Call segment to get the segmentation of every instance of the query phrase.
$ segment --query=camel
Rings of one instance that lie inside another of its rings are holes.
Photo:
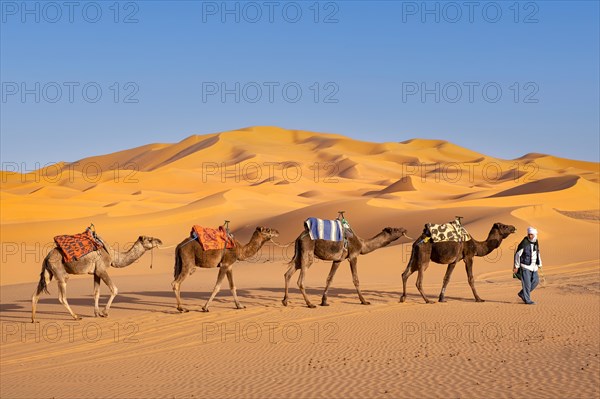
[[[411,257],[405,270],[402,275],[403,283],[403,292],[399,302],[405,302],[406,296],[406,281],[413,272],[418,271],[416,286],[426,303],[435,303],[426,297],[422,287],[423,275],[429,264],[430,260],[437,263],[448,265],[439,297],[439,302],[446,302],[445,291],[456,263],[463,259],[465,264],[468,281],[474,295],[476,302],[485,302],[476,292],[472,268],[474,256],[482,257],[487,255],[500,246],[503,240],[516,231],[515,226],[499,223],[494,223],[485,241],[481,242],[474,239],[463,242],[448,241],[432,243],[423,241],[427,236],[425,232],[413,243]]]
[[[145,252],[162,244],[161,240],[152,237],[140,236],[127,252],[121,253],[113,249],[105,243],[105,247],[90,253],[78,260],[69,262],[64,262],[62,254],[58,248],[53,248],[44,259],[38,285],[32,297],[32,322],[35,322],[36,305],[42,292],[48,293],[47,284],[56,276],[59,292],[58,296],[60,303],[64,305],[72,317],[76,320],[81,320],[79,316],[74,313],[68,303],[66,295],[66,286],[69,275],[94,274],[94,311],[95,317],[108,317],[109,309],[118,291],[108,274],[109,267],[123,268],[130,265],[142,256]],[[100,284],[101,279],[109,287],[111,294],[102,312],[99,308]]]
[[[345,247],[343,241],[312,240],[306,230],[295,240],[295,252],[294,256],[289,264],[289,268],[285,274],[285,293],[282,302],[284,306],[288,306],[288,293],[289,281],[298,268],[300,272],[298,286],[308,307],[315,308],[306,295],[304,284],[304,276],[313,262],[315,256],[322,260],[333,261],[331,269],[326,281],[326,285],[322,297],[321,306],[329,306],[327,299],[327,293],[336,272],[342,261],[348,259],[350,266],[354,283],[360,302],[364,305],[370,304],[363,296],[360,290],[357,269],[357,261],[359,255],[367,254],[375,250],[386,246],[401,237],[406,235],[407,229],[387,227],[375,236],[367,240],[362,239],[354,233],[347,237],[347,243]]]
[[[223,279],[226,275],[229,282],[230,289],[237,309],[243,309],[246,307],[241,305],[238,299],[236,289],[233,278],[233,271],[232,267],[235,262],[247,259],[256,254],[265,243],[280,235],[277,230],[263,227],[257,227],[248,243],[243,245],[235,239],[235,248],[219,250],[209,250],[205,251],[200,243],[195,239],[186,238],[176,247],[174,274],[174,279],[172,285],[177,301],[177,310],[180,312],[188,312],[188,309],[182,307],[180,292],[181,283],[190,275],[195,271],[195,267],[208,268],[219,267],[219,271],[213,291],[210,297],[202,308],[203,312],[208,312],[210,304],[219,291]]]

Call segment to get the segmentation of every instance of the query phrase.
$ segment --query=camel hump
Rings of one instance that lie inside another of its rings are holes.
[[[342,241],[344,238],[344,228],[342,222],[339,220],[327,220],[311,217],[304,221],[305,228],[309,233],[311,239],[314,240],[320,239],[330,241]]]

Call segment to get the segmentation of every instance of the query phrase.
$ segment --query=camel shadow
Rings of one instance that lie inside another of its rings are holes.
[[[118,294],[111,307],[111,309],[129,310],[139,312],[154,312],[161,311],[165,313],[175,313],[172,311],[157,310],[157,308],[173,307],[165,302],[152,301],[137,297],[131,293]],[[18,300],[18,303],[3,303],[0,307],[0,319],[21,320],[25,319],[30,321],[31,313],[31,300]],[[39,298],[37,314],[42,315],[60,316],[65,315],[67,319],[71,320],[71,318],[57,298],[53,297]],[[87,295],[83,297],[75,297],[67,299],[72,307],[77,307],[76,312],[80,317],[94,317],[93,312],[94,299],[92,295]],[[109,294],[100,295],[99,304],[101,310],[108,300],[110,296]],[[61,310],[43,310],[44,306],[52,306],[57,307]]]
[[[129,310],[139,312],[159,312],[167,314],[177,314],[175,298],[173,291],[167,290],[161,291],[136,291],[119,294],[116,298],[111,309]],[[244,305],[255,307],[282,307],[281,300],[285,289],[276,287],[259,287],[257,288],[238,290],[238,294]],[[31,315],[31,302],[28,298],[14,303],[0,303],[0,320],[29,320]],[[47,297],[39,299],[38,314],[49,318],[64,317],[69,320],[71,319],[56,297]],[[362,306],[354,288],[330,288],[328,296],[331,303],[335,303]],[[399,303],[400,291],[380,290],[362,290],[369,301],[377,303]],[[69,298],[70,305],[78,307],[79,315],[83,317],[93,317],[93,295],[86,295],[82,297]],[[181,293],[183,299],[188,306],[202,306],[213,291],[185,291]],[[227,305],[233,302],[232,293],[227,289],[222,289],[214,300],[218,304]],[[314,303],[320,302],[323,288],[306,288],[307,294]],[[304,301],[298,289],[292,287],[290,291],[292,303],[304,305]],[[476,303],[474,298],[451,296],[445,296],[449,303],[454,301],[468,303]],[[406,300],[411,303],[421,303],[425,305],[420,294],[409,293]],[[106,294],[100,296],[100,308],[104,305],[110,296]],[[497,300],[485,300],[489,303],[514,304],[510,301]],[[54,306],[53,310],[44,310],[43,306]],[[429,299],[437,301],[437,297]]]
[[[246,306],[269,307],[282,307],[281,300],[283,297],[284,288],[266,287],[259,287],[248,289],[238,289],[237,292],[241,302]],[[181,296],[184,303],[188,306],[203,305],[206,300],[210,297],[212,291],[182,291]],[[173,291],[137,291],[131,293],[134,295],[151,298],[172,298],[172,301],[160,303],[170,309],[176,307],[175,298]],[[234,300],[231,292],[227,289],[222,289],[215,298],[214,302],[226,304]],[[343,296],[352,294],[356,295],[356,290],[338,289],[330,289],[330,294],[333,297]],[[320,298],[322,294],[322,288],[307,288],[306,291],[311,298]],[[303,301],[299,290],[296,290],[300,300]],[[364,291],[370,295],[372,291]],[[354,303],[349,300],[345,303]],[[295,291],[292,288],[291,292]]]
[[[130,294],[148,297],[155,297],[164,298],[166,297],[175,299],[175,293],[171,290],[166,291],[134,291]],[[210,295],[212,291],[185,291],[181,290],[181,297],[185,296],[186,298],[199,299],[206,298]],[[222,290],[219,294],[220,297],[224,295],[226,290]],[[238,292],[242,292],[239,289]]]
[[[0,306],[0,313],[16,311],[17,310],[24,308],[24,306],[12,303],[1,303]]]
[[[0,304],[0,319],[21,319],[25,318],[30,319],[31,315],[31,300],[21,300],[17,301],[25,304],[23,305],[16,303],[4,303]],[[44,303],[51,304],[60,304],[57,298],[55,301],[44,300]],[[48,311],[42,311],[36,313],[47,314],[57,314],[59,313]],[[21,314],[24,316],[19,316]]]
[[[445,296],[446,300],[454,300],[462,302],[472,302],[476,303],[475,299],[473,297],[469,298],[459,297],[449,296]],[[509,301],[503,300],[493,300],[482,298],[484,299],[484,303],[500,303],[507,304],[514,303]]]
[[[169,309],[163,312],[166,313],[180,313],[174,309],[176,309],[176,301],[174,292],[170,290],[168,291],[140,291],[132,292],[131,294],[142,297],[149,298],[168,298],[168,301],[155,301],[147,300],[147,302],[156,304],[157,306]],[[213,291],[182,291],[181,296],[182,300],[186,306],[203,306]],[[233,297],[231,293],[228,289],[222,289],[213,300],[213,303],[224,304],[231,302],[233,303]],[[250,291],[237,289],[237,292],[242,302],[251,296]],[[245,303],[250,304],[247,300]]]
[[[14,303],[0,303],[0,320],[20,319],[24,317],[18,317],[11,315],[13,314],[28,313],[30,317],[31,307],[29,309],[25,306]]]
[[[446,304],[454,301],[468,303],[477,303],[473,297],[467,297],[447,296],[446,294],[445,298],[447,302],[439,302],[437,297],[426,296],[434,303],[439,303]],[[405,297],[414,299],[414,301],[405,301],[412,303],[416,302],[426,305],[426,304],[423,300],[422,296],[419,294],[409,294]],[[484,303],[512,304],[514,302],[503,300],[490,300],[484,298]]]
[[[284,293],[284,289],[275,287],[257,287],[243,292],[243,296],[249,304],[248,300],[252,301],[256,301],[257,306],[267,306],[282,307],[281,303]],[[333,288],[329,288],[328,297],[331,303],[340,303],[364,306],[359,301],[356,289],[352,288]],[[377,290],[361,290],[368,300],[374,302],[398,302],[399,298],[399,292],[395,291]],[[305,288],[306,292],[312,302],[316,304],[320,303],[324,287],[316,287],[314,288]],[[304,300],[298,288],[290,288],[290,302],[304,304]]]
[[[167,314],[177,314],[174,291],[143,291],[119,293],[115,298],[110,310],[127,310],[139,312],[161,312]],[[12,303],[0,303],[0,320],[23,321],[29,321],[31,316],[31,299],[25,299]],[[52,296],[48,296],[39,298],[37,314],[41,319],[51,315],[53,319],[60,318],[71,320],[70,316],[56,297]],[[93,312],[94,298],[90,293],[83,296],[68,298],[69,303],[75,310],[78,315],[85,318],[94,317]],[[184,291],[181,296],[191,306],[201,306],[209,298],[212,291]],[[222,290],[215,299],[213,303],[226,304],[233,300],[231,293],[227,290]],[[104,306],[110,296],[109,294],[101,294],[99,301],[100,309]],[[241,297],[250,296],[249,290],[237,290]],[[43,309],[50,306],[51,310]]]
[[[281,301],[285,289],[276,287],[258,287],[249,289],[238,289],[237,291],[241,301],[248,305],[264,307],[281,307]],[[355,288],[330,288],[328,295],[329,299],[334,302],[355,305],[361,305],[356,292]],[[371,301],[396,303],[399,301],[400,291],[378,290],[373,290],[363,290],[363,294]],[[168,298],[172,298],[174,302],[159,302],[164,306],[171,308],[175,306],[173,291],[137,291],[130,294],[145,297]],[[182,300],[188,304],[198,301],[203,304],[202,302],[207,300],[211,293],[208,291],[186,291],[181,293]],[[320,301],[324,287],[318,287],[314,288],[306,288],[307,294],[313,302]],[[225,303],[233,300],[231,293],[228,289],[222,289],[215,298],[215,301]],[[292,301],[304,302],[299,290],[300,289],[290,288],[290,292]],[[415,295],[416,298],[421,296]]]

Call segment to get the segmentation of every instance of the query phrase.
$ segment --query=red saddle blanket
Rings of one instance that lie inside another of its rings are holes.
[[[234,240],[230,237],[221,225],[218,229],[210,228],[206,228],[195,224],[192,228],[191,235],[196,237],[199,242],[202,246],[204,250],[221,250],[225,248],[233,248],[235,245]]]
[[[54,239],[55,243],[62,253],[65,262],[77,261],[87,254],[103,247],[103,244],[95,238],[90,230],[86,230],[84,233],[72,235],[65,235],[55,236]]]

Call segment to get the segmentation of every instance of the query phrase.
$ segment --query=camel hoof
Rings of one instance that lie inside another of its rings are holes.
[[[406,299],[406,298],[405,296],[401,296],[399,301],[400,303],[404,303]]]
[[[178,307],[177,310],[181,313],[185,313],[189,312],[189,310],[185,308],[181,307]]]
[[[202,312],[209,312],[209,309],[206,307],[202,307]]]
[[[288,302],[287,299],[286,299],[282,300],[283,307],[284,306],[288,307],[286,306],[288,306]]]
[[[444,303],[448,301],[444,298],[446,297],[440,296],[438,300],[438,302]]]
[[[477,301],[475,302],[484,302],[486,301],[480,298],[479,298],[475,300]]]
[[[434,304],[437,302],[428,300],[427,299],[426,304]]]
[[[321,306],[330,306],[326,301],[322,301],[320,305]]]
[[[372,304],[368,301],[365,301],[360,303],[363,305],[368,305]]]
[[[77,321],[82,320],[82,317],[76,315],[77,316],[72,317],[75,318],[73,319]]]
[[[316,305],[315,305],[311,303],[310,303],[306,305],[309,307],[307,308],[316,308]]]
[[[246,306],[242,305],[238,305],[240,306],[236,306],[236,309],[240,310],[242,309],[246,309]]]

